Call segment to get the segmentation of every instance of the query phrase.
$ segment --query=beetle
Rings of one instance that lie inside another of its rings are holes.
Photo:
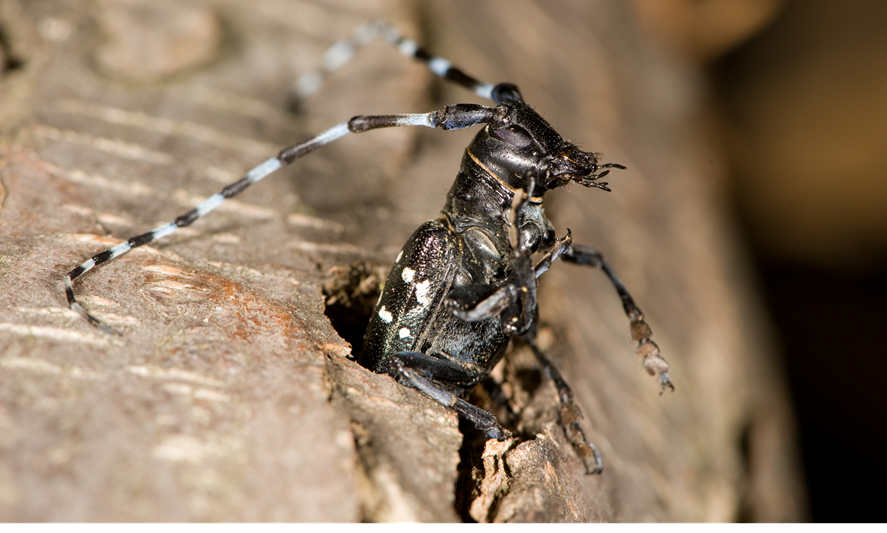
[[[673,388],[666,364],[636,303],[598,251],[572,242],[570,230],[559,239],[543,208],[544,193],[572,183],[610,191],[603,179],[613,169],[625,170],[622,165],[600,162],[600,153],[586,152],[566,140],[525,101],[517,86],[511,83],[489,84],[469,76],[440,57],[434,56],[384,23],[376,22],[359,27],[352,37],[338,42],[325,55],[320,68],[301,77],[294,87],[294,99],[299,102],[317,90],[323,75],[347,61],[357,47],[380,35],[406,55],[425,63],[434,73],[494,102],[494,106],[471,104],[446,105],[430,113],[358,116],[335,126],[305,142],[290,146],[178,218],[93,256],[65,276],[65,288],[68,305],[95,326],[112,335],[115,331],[85,310],[75,299],[73,281],[88,271],[131,250],[164,237],[208,214],[225,201],[278,169],[347,134],[391,127],[425,127],[452,130],[482,126],[463,154],[461,166],[439,217],[418,227],[398,255],[367,328],[358,363],[375,372],[387,374],[459,413],[491,439],[505,440],[511,436],[494,415],[464,400],[465,395],[487,377],[515,337],[527,343],[557,388],[561,404],[561,422],[574,448],[585,461],[588,474],[602,471],[601,458],[578,424],[580,416],[572,391],[535,342],[538,321],[537,280],[558,259],[603,270],[620,296],[644,369],[659,377],[660,393]]]

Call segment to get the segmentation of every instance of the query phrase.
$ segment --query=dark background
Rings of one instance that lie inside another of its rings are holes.
[[[887,518],[880,487],[887,474],[884,388],[882,384],[885,351],[882,332],[887,316],[883,303],[887,294],[887,75],[883,64],[887,53],[887,4],[874,0],[839,2],[808,0],[780,2],[701,2],[692,23],[673,21],[660,35],[678,51],[702,65],[712,79],[713,121],[723,141],[728,163],[732,198],[774,326],[797,414],[812,518],[816,522],[884,522]],[[747,19],[748,36],[723,49],[706,38],[704,6],[727,5],[722,19],[740,27]]]

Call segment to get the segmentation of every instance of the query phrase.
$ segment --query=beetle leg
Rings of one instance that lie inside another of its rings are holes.
[[[560,373],[556,366],[552,364],[540,349],[536,346],[535,341],[524,338],[525,342],[529,345],[540,363],[546,376],[553,381],[557,389],[561,405],[561,424],[570,442],[585,464],[587,474],[600,474],[603,469],[602,461],[596,447],[588,441],[579,422],[583,417],[581,410],[574,400],[573,392]]]
[[[563,239],[558,239],[553,247],[545,253],[542,259],[538,262],[534,268],[535,272],[535,277],[538,278],[548,270],[553,262],[559,258],[572,244],[572,238],[571,231],[567,228],[567,234]]]
[[[453,314],[463,320],[470,322],[483,321],[501,315],[508,307],[512,306],[517,302],[520,288],[516,285],[505,285],[489,295],[492,286],[485,284],[472,284],[453,289],[447,296],[447,305]]]
[[[520,210],[532,197],[535,186],[534,179],[528,175],[528,191],[517,189],[514,194],[510,210],[506,214],[506,228],[512,252],[514,271],[511,281],[511,285],[516,293],[516,299],[520,302],[520,306],[514,305],[508,306],[501,314],[503,332],[507,335],[512,336],[522,335],[528,332],[533,325],[537,311],[537,301],[536,296],[537,284],[531,257],[532,253],[526,246],[521,246],[519,229],[517,225]]]
[[[405,367],[415,370],[425,376],[432,376],[436,382],[442,382],[451,384],[455,387],[461,388],[469,388],[474,385],[471,381],[471,376],[465,369],[454,362],[439,357],[419,352],[405,351],[397,353],[395,357],[399,359],[401,364]],[[465,387],[461,385],[469,385]]]
[[[503,428],[493,414],[469,403],[443,388],[438,384],[423,377],[419,371],[407,364],[411,362],[421,361],[421,365],[428,365],[427,355],[413,352],[404,352],[392,357],[392,364],[397,376],[404,383],[422,392],[437,402],[452,409],[474,424],[476,428],[484,432],[488,438],[503,441],[511,437],[510,432]],[[447,365],[441,364],[440,367],[433,366],[433,373]]]
[[[511,207],[506,216],[506,226],[513,257],[514,273],[506,284],[497,288],[487,284],[472,284],[455,288],[447,295],[447,305],[454,314],[463,320],[471,322],[481,321],[500,316],[504,333],[510,336],[523,335],[529,330],[534,321],[536,309],[536,279],[537,275],[532,263],[530,250],[520,245],[520,237],[516,222],[519,210],[528,202],[534,187],[533,179],[529,178],[528,194],[519,189],[515,191]],[[563,252],[564,248],[555,246],[553,251],[549,252],[543,272],[558,254]]]
[[[572,243],[572,237],[569,229],[566,236],[558,240],[536,265],[532,265],[531,252],[519,244],[519,233],[514,222],[520,209],[532,194],[534,180],[530,179],[529,194],[521,190],[516,191],[507,219],[507,228],[512,249],[515,272],[511,282],[493,291],[491,286],[482,284],[466,285],[455,289],[447,295],[447,304],[455,315],[466,321],[473,322],[501,316],[505,333],[511,336],[527,334],[535,319],[537,278],[547,271],[552,263],[568,250]]]
[[[674,391],[674,387],[668,375],[669,366],[661,355],[658,347],[655,342],[650,339],[652,332],[642,313],[627,290],[608,264],[603,259],[601,253],[592,248],[573,244],[561,257],[565,261],[581,265],[593,266],[600,269],[607,275],[622,301],[625,313],[631,321],[630,328],[632,340],[637,342],[637,355],[642,361],[643,366],[651,376],[658,374],[661,387],[660,395],[668,388]]]

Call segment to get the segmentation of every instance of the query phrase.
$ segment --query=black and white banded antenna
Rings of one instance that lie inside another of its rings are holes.
[[[316,93],[323,84],[324,78],[351,60],[357,50],[377,38],[381,38],[397,48],[403,55],[417,60],[423,63],[435,74],[441,78],[460,85],[481,97],[499,103],[505,101],[522,100],[516,86],[509,84],[496,85],[479,80],[466,74],[460,69],[453,66],[449,60],[430,53],[415,41],[404,37],[394,28],[384,21],[373,21],[361,25],[349,36],[336,42],[323,54],[320,65],[315,69],[302,75],[294,84],[291,95],[291,107],[295,109],[304,100]]]
[[[94,326],[109,334],[118,334],[115,330],[89,312],[76,300],[73,285],[74,280],[100,265],[125,254],[133,249],[156,241],[172,234],[180,228],[188,226],[214,210],[226,200],[239,194],[248,187],[307,154],[350,133],[357,133],[388,127],[427,127],[448,130],[461,129],[498,120],[497,109],[473,104],[455,104],[427,113],[390,115],[358,116],[330,128],[305,142],[284,148],[280,153],[250,170],[239,180],[225,187],[173,221],[159,226],[148,232],[133,237],[93,256],[66,274],[64,282],[67,304]],[[350,38],[337,42],[324,54],[321,67],[302,76],[296,84],[297,94],[310,95],[318,89],[324,75],[348,61],[357,47],[380,35],[394,45],[405,55],[423,62],[436,74],[495,102],[522,100],[516,86],[509,84],[493,85],[468,76],[445,59],[428,53],[414,41],[404,38],[385,22],[373,22],[361,26]]]

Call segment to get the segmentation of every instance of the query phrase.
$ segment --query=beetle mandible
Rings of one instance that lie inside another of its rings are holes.
[[[493,85],[468,76],[443,58],[434,56],[381,21],[362,25],[351,37],[335,44],[325,55],[320,68],[301,77],[294,87],[294,97],[298,102],[316,91],[324,75],[347,61],[357,47],[380,35],[405,54],[425,63],[436,74],[496,103],[495,107],[472,104],[446,105],[435,111],[419,114],[356,116],[303,143],[288,147],[179,218],[103,251],[69,272],[64,280],[68,305],[101,330],[114,335],[114,330],[88,312],[75,300],[73,280],[100,264],[188,226],[252,184],[318,148],[345,135],[390,127],[425,127],[451,130],[482,126],[465,151],[459,171],[439,217],[420,226],[407,241],[394,264],[367,329],[358,362],[374,372],[385,373],[459,413],[491,438],[503,440],[511,436],[492,414],[462,399],[471,389],[489,375],[514,337],[526,342],[558,389],[562,409],[561,422],[574,447],[585,460],[587,473],[600,473],[603,464],[595,448],[589,443],[577,421],[580,415],[569,386],[535,343],[538,313],[537,280],[557,259],[602,269],[620,296],[642,364],[651,375],[658,375],[662,391],[673,388],[666,364],[636,303],[597,250],[573,243],[570,230],[560,239],[543,211],[544,193],[572,183],[610,191],[602,178],[622,165],[600,163],[600,153],[583,151],[566,140],[526,103],[517,87],[509,82]]]

